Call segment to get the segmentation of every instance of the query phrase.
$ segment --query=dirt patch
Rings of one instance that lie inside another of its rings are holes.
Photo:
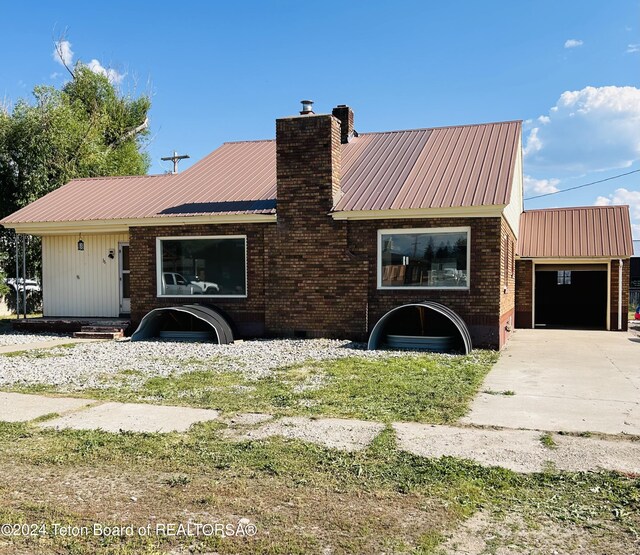
[[[230,417],[223,419],[224,423],[231,427],[256,426],[274,418],[271,414],[257,413],[239,413]]]
[[[484,511],[475,514],[452,533],[442,545],[442,552],[449,555],[606,555],[617,553],[635,554],[640,553],[640,547],[628,536],[618,535],[602,527],[589,530],[565,523],[561,525],[543,518],[531,521],[518,514],[496,515]]]
[[[384,429],[384,425],[379,423],[352,419],[334,419],[330,418],[314,419],[299,417],[286,417],[279,420],[268,423],[254,430],[241,434],[235,434],[231,431],[231,437],[242,440],[264,439],[276,435],[292,439],[307,441],[328,447],[348,451],[357,451],[366,448],[380,432]]]
[[[173,475],[142,468],[129,469],[12,465],[1,464],[0,495],[2,510],[31,523],[48,519],[90,525],[95,522],[110,525],[131,523],[140,526],[158,523],[235,523],[245,518],[257,527],[258,533],[252,538],[230,538],[210,544],[200,538],[163,538],[154,544],[160,552],[237,554],[272,553],[323,553],[332,554],[396,552],[398,546],[418,545],[421,535],[442,532],[451,517],[442,504],[419,495],[374,491],[329,489],[308,484],[296,484],[276,476],[263,476],[258,480],[228,472],[199,472],[187,475],[185,480],[175,480]],[[67,543],[48,544],[44,541],[31,542],[27,547],[19,537],[0,545],[0,553],[61,553],[70,551]],[[143,549],[117,550],[114,542],[104,551],[88,538],[77,544],[75,553],[130,553],[151,552]]]
[[[607,440],[548,434],[555,444],[555,448],[551,449],[543,444],[540,432],[527,430],[503,430],[426,425],[411,423],[398,423],[393,426],[397,434],[399,448],[419,456],[432,457],[452,456],[476,461],[484,465],[504,467],[521,473],[542,472],[550,464],[559,470],[582,471],[605,469],[634,474],[640,473],[640,442],[616,440]]]

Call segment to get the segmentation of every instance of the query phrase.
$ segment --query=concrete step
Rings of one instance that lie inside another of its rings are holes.
[[[119,333],[123,333],[125,328],[116,326],[111,326],[93,325],[91,326],[82,326],[80,332],[98,332]]]
[[[123,331],[85,331],[73,332],[73,338],[92,339],[110,339],[110,340],[122,338],[124,335]]]

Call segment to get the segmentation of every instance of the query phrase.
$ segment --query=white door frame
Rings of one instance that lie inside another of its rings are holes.
[[[118,242],[119,264],[118,268],[119,274],[119,314],[130,314],[131,310],[130,302],[130,298],[124,298],[123,293],[123,274],[130,274],[130,257],[129,260],[129,269],[123,269],[123,247],[129,248],[129,242]]]

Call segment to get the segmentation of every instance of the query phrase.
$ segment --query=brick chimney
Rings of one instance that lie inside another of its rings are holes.
[[[305,101],[301,115],[276,119],[277,226],[264,226],[265,264],[264,314],[266,334],[306,337],[346,336],[353,323],[366,320],[363,311],[367,304],[368,281],[369,271],[367,263],[352,258],[348,251],[347,222],[334,220],[329,213],[340,196],[341,150],[341,123],[333,114],[313,114],[311,101]],[[344,301],[344,290],[349,290],[349,302]]]
[[[319,216],[326,219],[329,212],[340,197],[341,132],[339,121],[331,115],[306,112],[302,115],[276,119],[277,208],[278,220],[282,223],[290,223]]]
[[[340,121],[341,131],[341,143],[344,144],[348,143],[355,134],[354,125],[354,114],[351,108],[347,105],[341,104],[334,108],[331,114]]]

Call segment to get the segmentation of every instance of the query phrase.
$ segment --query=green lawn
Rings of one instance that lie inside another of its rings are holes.
[[[613,473],[558,473],[551,468],[545,473],[522,475],[453,458],[425,459],[398,450],[390,426],[363,452],[348,453],[276,437],[267,440],[238,442],[225,438],[226,423],[220,421],[198,424],[185,434],[149,434],[39,429],[36,421],[22,424],[0,423],[0,523],[44,525],[45,534],[0,537],[0,555],[16,553],[129,555],[167,553],[193,553],[294,555],[325,553],[335,555],[380,553],[425,555],[446,553],[456,545],[468,549],[468,525],[477,553],[557,553],[602,555],[637,551],[640,526],[640,479]],[[162,378],[146,378],[134,369],[104,378],[104,388],[75,394],[116,400],[188,405],[221,409],[227,414],[260,411],[279,415],[342,416],[393,422],[401,419],[446,424],[460,419],[498,355],[487,351],[475,351],[469,356],[426,355],[378,360],[358,358],[316,362],[279,369],[271,376],[252,380],[202,359],[199,371]],[[243,517],[258,528],[252,537],[188,536],[155,534],[117,537],[53,535],[54,524],[81,528],[94,525],[146,527],[164,523],[237,523]],[[555,446],[550,436],[541,435],[540,442],[551,451]],[[42,385],[29,391],[62,392]]]
[[[317,361],[277,370],[273,375],[258,379],[247,379],[242,373],[219,371],[219,360],[215,369],[208,368],[206,360],[198,361],[202,370],[166,377],[144,378],[134,369],[112,376],[104,376],[104,388],[70,392],[103,399],[182,405],[219,409],[227,413],[242,412],[265,412],[277,415],[300,415],[346,417],[383,421],[412,421],[438,423],[451,423],[462,417],[486,374],[497,359],[497,352],[478,350],[467,356],[426,355],[374,360],[355,357],[329,361]],[[56,393],[62,390],[43,386],[20,388],[24,391]]]
[[[241,538],[199,537],[106,537],[20,536],[0,539],[0,553],[46,553],[105,554],[164,553],[179,545],[194,553],[283,554],[321,553],[346,554],[390,553],[437,554],[447,539],[464,520],[480,512],[498,527],[516,515],[520,524],[519,543],[527,546],[522,527],[534,535],[550,526],[559,531],[552,544],[561,553],[633,553],[640,519],[640,480],[611,473],[590,474],[554,473],[519,475],[503,469],[489,468],[450,458],[428,460],[397,451],[392,432],[386,431],[363,453],[345,453],[299,442],[275,438],[265,441],[235,443],[221,439],[222,423],[199,424],[186,434],[144,434],[38,430],[33,424],[0,424],[0,521],[12,523],[44,523],[49,531],[55,523],[82,526],[96,522],[106,526],[133,524],[138,527],[158,522],[212,521],[237,522],[242,516],[258,527],[256,536]],[[569,531],[580,534],[583,551],[571,551]],[[493,536],[487,547],[489,553],[501,545]],[[532,543],[524,553],[536,553],[537,544]]]

